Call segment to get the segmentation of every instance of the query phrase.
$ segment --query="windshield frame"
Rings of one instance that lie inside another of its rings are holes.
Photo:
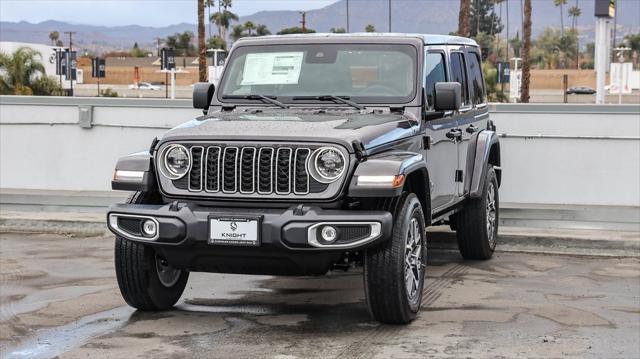
[[[279,47],[275,52],[295,51],[298,47],[332,45],[340,46],[369,46],[374,47],[379,46],[382,50],[394,46],[403,47],[397,51],[408,54],[414,62],[414,81],[411,93],[406,96],[399,97],[385,96],[350,96],[351,100],[363,105],[376,106],[414,105],[420,91],[418,87],[422,85],[419,81],[421,66],[419,61],[423,61],[420,50],[417,45],[409,41],[363,41],[359,40],[349,41],[322,41],[309,41],[305,42],[291,41],[247,41],[248,43],[239,43],[234,46],[227,57],[224,71],[216,89],[214,98],[211,105],[220,105],[224,106],[237,104],[244,105],[250,105],[271,106],[271,105],[252,100],[236,99],[224,99],[223,89],[231,70],[230,64],[239,57],[251,52],[250,48]],[[315,105],[336,107],[345,105],[332,102],[316,100],[293,100],[297,95],[290,96],[278,96],[278,100],[289,105],[298,105],[302,106],[311,104]]]

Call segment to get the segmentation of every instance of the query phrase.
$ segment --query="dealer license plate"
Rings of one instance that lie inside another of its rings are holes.
[[[208,244],[243,246],[260,246],[259,229],[259,218],[239,218],[223,217],[213,218],[209,217],[209,237]]]

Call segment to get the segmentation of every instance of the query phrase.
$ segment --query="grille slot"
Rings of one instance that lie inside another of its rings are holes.
[[[235,147],[226,147],[224,151],[223,158],[222,183],[223,181],[223,192],[228,193],[235,193],[237,190],[237,160],[239,148]]]
[[[204,148],[200,146],[194,146],[190,149],[192,160],[192,167],[189,173],[189,177],[188,188],[189,191],[202,191],[202,169]]]
[[[216,146],[212,146],[207,148],[206,155],[206,165],[205,178],[206,186],[205,190],[209,192],[218,192],[220,189],[220,178],[219,173],[221,152],[221,148]]]
[[[171,181],[175,188],[181,190],[187,190],[192,194],[204,191],[212,196],[218,195],[224,197],[229,195],[258,197],[265,196],[274,197],[323,193],[330,185],[317,182],[308,172],[307,163],[313,151],[322,145],[312,145],[308,146],[296,144],[288,145],[275,144],[239,145],[227,145],[220,143],[186,145],[192,157],[192,166],[187,176],[179,180]]]
[[[276,194],[287,194],[291,192],[291,180],[292,182],[291,173],[291,167],[292,149],[290,148],[282,147],[278,148],[276,158],[276,173],[275,177],[276,187]]]

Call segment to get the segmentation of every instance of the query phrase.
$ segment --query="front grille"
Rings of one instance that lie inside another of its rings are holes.
[[[303,195],[311,193],[320,193],[326,190],[329,185],[317,182],[309,175],[306,162],[312,151],[321,146],[289,145],[268,145],[246,146],[217,144],[207,145],[188,145],[192,158],[192,166],[186,178],[172,182],[175,187],[181,189],[186,188],[190,194],[204,192],[222,196],[234,194],[239,195],[260,195],[269,196],[292,195]]]

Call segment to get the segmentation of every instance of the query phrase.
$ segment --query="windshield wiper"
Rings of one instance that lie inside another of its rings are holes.
[[[256,100],[260,100],[264,102],[270,103],[282,108],[287,109],[290,107],[281,102],[276,100],[276,97],[272,96],[268,96],[257,94],[251,94],[249,95],[223,95],[222,98],[225,99],[239,99]]]
[[[312,100],[327,101],[331,101],[346,104],[360,110],[361,110],[365,107],[353,101],[350,101],[348,96],[323,95],[318,96],[298,96],[291,98],[294,100]]]

